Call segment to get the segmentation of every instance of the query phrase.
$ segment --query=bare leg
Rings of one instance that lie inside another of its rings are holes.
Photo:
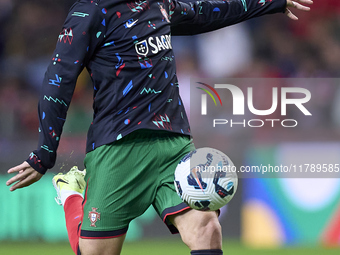
[[[179,214],[174,215],[169,218],[179,231],[179,232],[184,243],[192,250],[201,250],[218,249],[222,249],[222,233],[220,224],[218,220],[217,212],[208,212],[193,210],[189,210]]]
[[[82,255],[119,255],[121,252],[123,243],[126,235],[123,235],[115,238],[103,239],[87,239],[79,238],[79,247]]]

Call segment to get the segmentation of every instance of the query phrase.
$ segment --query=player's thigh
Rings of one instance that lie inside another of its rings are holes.
[[[158,151],[160,163],[158,178],[158,183],[157,192],[154,200],[152,204],[158,214],[173,234],[178,233],[178,231],[168,219],[168,216],[181,212],[185,210],[190,209],[188,205],[184,203],[178,195],[175,188],[174,181],[174,173],[177,166],[181,159],[189,153],[194,147],[190,138],[190,137],[178,135],[179,134],[167,134],[167,137],[162,138],[162,144]]]
[[[221,249],[222,243],[222,235],[221,226],[218,219],[218,212],[214,211],[200,211],[192,209],[174,215],[170,215],[169,219],[174,225],[178,230],[184,243],[188,245],[190,249],[194,250],[205,249]]]
[[[123,235],[115,238],[101,239],[84,239],[80,238],[79,241],[79,249],[81,253],[81,255],[119,255],[122,249],[123,244],[126,235]]]

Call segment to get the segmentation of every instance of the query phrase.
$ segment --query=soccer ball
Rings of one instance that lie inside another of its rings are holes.
[[[211,210],[212,211],[216,210],[227,204],[233,197],[237,189],[238,181],[235,167],[229,157],[220,151],[212,148],[205,147],[192,151],[183,158],[178,165],[175,171],[175,179],[174,183],[178,194],[184,202],[194,209],[207,211]]]

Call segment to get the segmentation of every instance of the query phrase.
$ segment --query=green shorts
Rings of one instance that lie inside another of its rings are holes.
[[[85,238],[110,238],[126,234],[130,221],[144,213],[151,204],[173,234],[178,230],[167,220],[167,216],[181,212],[189,208],[180,198],[177,194],[174,185],[174,172],[180,160],[194,148],[189,136],[164,131],[144,130],[135,131],[112,144],[100,146],[86,155],[84,164],[87,170],[85,179],[87,183],[83,206],[83,218],[80,237]]]

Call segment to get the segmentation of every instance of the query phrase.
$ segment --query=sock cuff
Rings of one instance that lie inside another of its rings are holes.
[[[191,251],[191,255],[223,255],[223,251],[220,249],[210,249],[208,250],[193,250]]]
[[[62,199],[62,204],[65,210],[65,204],[69,204],[68,202],[73,199],[79,199],[83,200],[83,198],[82,194],[81,194],[77,192],[76,193],[72,193],[65,197],[63,201]]]

